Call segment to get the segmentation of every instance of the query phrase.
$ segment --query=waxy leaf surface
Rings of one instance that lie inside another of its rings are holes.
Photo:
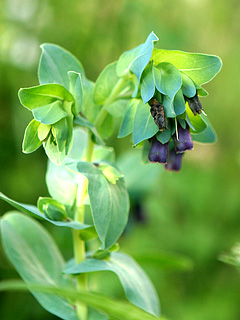
[[[222,65],[221,59],[219,57],[212,55],[194,53],[182,52],[184,51],[168,50],[154,49],[152,57],[155,65],[156,65],[162,62],[168,62],[172,64],[181,71],[185,73],[194,81],[198,84],[201,85],[208,82],[215,77],[220,70]]]
[[[62,101],[59,101],[59,100],[47,105],[31,110],[33,111],[33,115],[35,119],[43,124],[53,124],[65,117],[69,115],[63,110],[62,104],[63,105]]]
[[[64,227],[69,227],[78,230],[79,230],[91,227],[88,225],[82,224],[76,221],[54,221],[49,219],[43,214],[42,214],[36,206],[20,203],[13,200],[9,198],[2,193],[0,191],[0,199],[1,199],[5,201],[23,213],[29,215],[29,216],[33,216],[37,218],[46,220],[51,223],[57,226]]]
[[[73,96],[75,100],[74,109],[74,113],[76,117],[82,109],[83,97],[82,78],[80,73],[77,73],[73,71],[69,71],[68,74],[70,86],[70,91]]]
[[[202,115],[201,116],[204,120],[207,125],[207,128],[200,133],[198,134],[194,134],[194,132],[192,132],[192,139],[197,142],[202,143],[215,143],[217,140],[217,135],[213,127],[210,122],[207,118],[206,116]]]
[[[69,90],[70,86],[68,74],[69,71],[74,71],[77,73],[81,73],[82,76],[84,76],[84,70],[82,65],[75,56],[65,49],[57,45],[51,44],[46,43],[41,45],[42,53],[40,60],[38,72],[39,80],[40,84],[53,83],[57,83],[62,85]]]
[[[153,71],[153,64],[148,65],[143,72],[141,80],[141,96],[144,103],[147,103],[153,96],[155,92],[155,81]]]
[[[159,40],[157,36],[153,33],[155,32],[151,32],[148,37],[146,41],[142,46],[139,51],[137,56],[132,62],[130,68],[130,69],[137,77],[139,81],[140,79],[143,71],[149,62],[150,58],[151,58],[154,46],[154,42],[155,42]]]
[[[110,95],[114,87],[119,79],[116,72],[116,68],[117,62],[113,62],[104,69],[101,73],[97,79],[94,89],[93,96],[94,101],[97,105],[101,105],[104,104]]]
[[[109,248],[115,243],[125,228],[128,218],[129,204],[129,200],[127,191],[124,182],[122,178],[117,181],[115,185],[111,183],[94,164],[85,162],[79,162],[67,165],[70,169],[85,176],[88,180],[88,192],[93,219],[96,230],[104,248]]]
[[[181,72],[182,80],[182,89],[183,95],[184,95],[190,98],[195,96],[196,92],[196,88],[193,82],[189,76],[183,72]]]
[[[74,100],[73,96],[71,94],[68,90],[62,86],[58,84],[44,84],[46,85],[42,85],[28,88],[20,89],[18,95],[19,93],[19,98],[22,105],[27,108],[31,110],[40,107],[50,104],[55,101],[58,100],[65,100],[70,102]]]
[[[70,266],[65,268],[64,272],[70,274],[76,274],[88,272],[101,271],[111,271],[115,273],[118,277],[124,289],[127,299],[131,302],[137,306],[154,315],[158,316],[160,311],[158,298],[155,290],[152,284],[149,279],[145,273],[140,267],[132,258],[127,255],[122,253],[113,252],[108,260],[88,259],[81,263],[77,265]]]
[[[137,108],[134,119],[133,128],[133,140],[135,145],[136,145],[142,141],[152,137],[153,136],[159,131],[159,129],[155,123],[153,118],[150,112],[150,107],[147,103],[146,105],[141,101],[143,100],[137,100],[139,101],[137,107]]]
[[[46,285],[65,287],[71,287],[72,285],[71,281],[62,275],[62,269],[64,265],[64,260],[56,245],[50,235],[41,225],[32,219],[16,212],[5,214],[1,220],[1,234],[4,251],[22,278],[27,283],[33,283],[41,285]],[[63,319],[70,320],[76,320],[78,319],[74,309],[74,306],[66,299],[56,295],[51,295],[44,293],[40,293],[32,290],[33,295],[37,299],[41,306],[49,312]]]
[[[22,151],[25,153],[30,153],[36,150],[41,146],[42,142],[39,138],[38,135],[38,129],[40,125],[40,122],[39,122],[34,119],[28,124],[28,125],[26,129],[25,130],[23,142],[22,147]]]
[[[131,99],[128,104],[126,112],[121,125],[120,131],[118,135],[119,139],[128,135],[133,131],[133,127],[134,119],[137,108],[139,101],[139,99]]]

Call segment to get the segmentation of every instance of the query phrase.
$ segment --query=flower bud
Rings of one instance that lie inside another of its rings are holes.
[[[190,108],[194,115],[200,114],[202,112],[203,108],[201,103],[198,97],[197,92],[196,95],[194,96],[195,97],[189,98],[185,96],[184,97],[185,99],[188,103]]]
[[[168,150],[169,142],[163,144],[160,142],[154,137],[153,136],[150,143],[151,143],[148,157],[150,162],[157,163],[155,162],[162,163],[164,163],[163,164],[167,162]]]
[[[182,159],[184,153],[176,153],[175,149],[173,148],[174,149],[170,150],[169,155],[167,161],[167,163],[165,165],[165,169],[171,171],[179,171],[181,169]]]
[[[187,150],[192,150],[193,148],[193,143],[189,129],[189,127],[187,124],[185,129],[184,130],[178,122],[177,127],[177,131],[173,136],[174,143],[175,145],[176,153],[182,153],[186,151]],[[177,133],[178,131],[178,135]]]

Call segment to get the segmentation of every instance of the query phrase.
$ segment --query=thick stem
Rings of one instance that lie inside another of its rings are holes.
[[[84,182],[81,188],[78,189],[76,197],[75,216],[75,220],[81,223],[84,223],[84,216],[85,208],[84,201],[87,194],[88,181],[87,178],[84,178]],[[85,260],[85,243],[80,237],[80,230],[73,230],[73,242],[75,262],[76,264],[80,263]],[[88,274],[84,273],[80,274],[76,277],[77,285],[77,289],[84,290],[88,290],[87,275]],[[78,303],[76,304],[78,318],[82,320],[87,320],[88,316],[87,309],[87,304]],[[90,162],[91,160],[94,147],[92,140],[92,135],[89,130],[88,138],[88,142],[86,152],[86,161]]]
[[[119,79],[112,91],[110,95],[103,105],[101,110],[98,115],[95,122],[95,127],[98,129],[102,124],[107,114],[105,107],[109,106],[110,104],[114,102],[120,92],[128,77],[123,77]]]

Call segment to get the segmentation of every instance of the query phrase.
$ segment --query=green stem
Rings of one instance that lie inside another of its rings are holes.
[[[120,92],[128,77],[123,77],[119,79],[112,91],[110,95],[103,105],[101,110],[98,115],[95,122],[95,127],[98,129],[102,124],[107,114],[107,112],[105,108],[114,102]]]
[[[84,218],[85,208],[84,201],[87,194],[88,181],[85,177],[83,184],[80,189],[78,188],[76,197],[75,216],[74,215],[75,220],[81,223],[84,223]],[[78,264],[85,260],[85,243],[80,237],[80,230],[73,230],[73,243],[74,251],[75,263]],[[76,275],[77,289],[81,290],[88,289],[87,277],[87,273]],[[77,303],[76,307],[77,309],[76,311],[79,319],[83,320],[87,320],[88,316],[87,308],[87,304]],[[94,147],[94,143],[92,141],[92,135],[89,130],[88,137],[88,141],[86,151],[86,161],[91,162]]]

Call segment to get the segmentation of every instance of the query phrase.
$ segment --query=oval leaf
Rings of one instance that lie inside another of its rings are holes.
[[[179,115],[185,112],[185,101],[183,95],[183,93],[181,89],[179,89],[179,90],[176,94],[173,101],[174,113],[177,115]]]
[[[155,123],[153,118],[150,112],[150,107],[147,103],[146,106],[141,100],[137,100],[139,101],[137,107],[137,108],[134,119],[133,130],[133,140],[135,145],[136,145],[142,141],[152,137],[154,135],[159,131],[159,129]]]
[[[26,129],[25,130],[23,142],[22,147],[22,151],[25,153],[29,153],[33,152],[39,148],[42,144],[42,141],[39,139],[38,134],[38,129],[40,125],[40,122],[39,122],[34,119],[28,124],[28,125]]]
[[[116,68],[117,62],[114,62],[107,66],[106,66],[97,79],[94,89],[93,94],[93,98],[94,102],[98,105],[103,105],[110,95],[114,87],[119,79],[116,72]]]
[[[189,76],[183,72],[181,72],[182,80],[182,88],[183,95],[184,95],[190,98],[195,96],[196,92],[196,88],[193,82]]]
[[[83,75],[84,75],[84,70],[82,65],[77,58],[65,49],[57,45],[51,44],[46,43],[41,45],[42,53],[40,59],[39,67],[38,71],[39,81],[41,84],[52,83],[57,83],[63,85],[66,89],[70,90],[70,85],[68,75],[68,71],[74,71]]]
[[[38,121],[44,124],[48,125],[53,124],[57,122],[68,115],[63,109],[62,106],[63,105],[62,101],[56,101],[50,104],[32,110],[34,118]]]
[[[88,272],[101,271],[111,271],[115,273],[118,277],[124,289],[127,299],[135,305],[152,314],[158,316],[160,312],[159,303],[156,292],[152,284],[149,279],[145,273],[140,267],[132,258],[125,254],[116,252],[112,253],[110,259],[106,260],[92,259],[88,259],[81,263],[77,265],[72,266],[64,268],[64,272],[70,274],[76,274]]]
[[[41,285],[50,285],[66,287],[71,287],[71,282],[62,275],[62,269],[64,265],[64,261],[62,256],[52,238],[43,227],[32,219],[16,212],[13,213],[5,214],[1,220],[1,234],[4,251],[22,278],[27,283],[33,283]],[[33,296],[37,299],[41,306],[49,312],[63,319],[70,320],[76,320],[78,319],[73,306],[68,300],[59,296],[40,293],[32,291]]]
[[[153,33],[155,32],[151,32],[148,37],[144,44],[141,47],[139,52],[137,56],[132,62],[130,66],[130,69],[137,77],[139,81],[142,74],[143,71],[147,65],[152,55],[153,50],[154,46],[154,42],[158,41],[159,40],[157,36]]]
[[[160,63],[154,68],[154,72],[156,87],[160,93],[161,93],[168,96],[171,102],[177,92],[181,87],[182,83],[182,80],[181,75],[179,71],[173,64],[166,62],[161,62],[163,63]]]
[[[195,82],[200,85],[208,82],[215,77],[222,67],[222,63],[220,58],[216,56],[212,55],[194,53],[182,52],[184,51],[168,50],[154,49],[152,57],[155,65],[162,62],[168,62],[173,64],[177,68],[185,73]]]
[[[110,248],[117,240],[119,238],[125,227],[128,219],[129,203],[129,198],[123,179],[121,178],[114,184],[110,183],[106,177],[102,173],[94,164],[86,162],[79,162],[67,165],[70,169],[83,175],[88,179],[88,193],[95,227],[104,248]]]
[[[198,134],[194,134],[192,131],[192,139],[197,142],[202,143],[215,143],[217,140],[217,135],[213,127],[208,119],[203,115],[201,115],[202,119],[203,117],[206,124],[207,124],[207,128],[205,130]]]
[[[70,92],[66,90],[67,89],[58,84],[46,84],[44,85],[43,85],[27,88],[20,89],[18,94],[19,96],[20,101],[22,105],[30,110],[44,106],[56,101],[57,100],[65,100],[70,102],[75,100],[74,99]]]
[[[147,66],[143,72],[141,80],[141,96],[144,103],[147,103],[153,96],[155,92],[155,81],[153,73],[153,65],[152,63],[148,66]]]
[[[137,47],[123,53],[120,57],[117,63],[116,71],[118,76],[121,77],[125,75],[129,72],[131,65],[136,58],[139,54],[140,51],[143,46],[143,44],[142,44],[138,46]]]
[[[121,125],[120,131],[118,135],[119,139],[120,138],[124,137],[130,134],[133,130],[133,124],[135,115],[139,101],[138,99],[131,99],[128,104],[126,112]]]

